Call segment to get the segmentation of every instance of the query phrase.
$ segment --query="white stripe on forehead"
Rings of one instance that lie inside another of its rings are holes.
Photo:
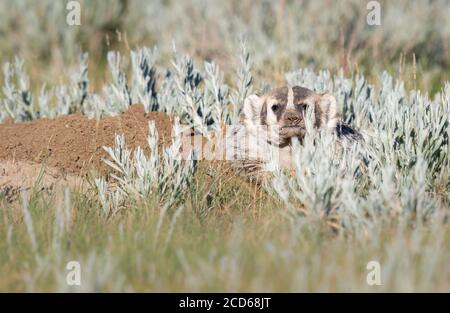
[[[292,87],[288,87],[288,94],[287,105],[286,109],[294,109],[294,94],[293,89]]]

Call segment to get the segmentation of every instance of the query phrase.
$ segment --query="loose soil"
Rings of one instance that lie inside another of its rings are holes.
[[[10,123],[0,124],[0,160],[7,160],[15,162],[31,162],[45,165],[49,167],[58,169],[71,174],[82,176],[91,169],[101,170],[106,168],[102,159],[107,156],[102,146],[114,146],[115,134],[124,134],[128,148],[133,149],[139,147],[148,148],[147,139],[149,121],[154,121],[158,132],[160,145],[167,145],[171,142],[172,118],[165,113],[157,112],[145,113],[142,105],[132,105],[128,111],[121,115],[98,120],[90,119],[80,114],[74,114],[52,119],[44,118],[30,122]]]
[[[91,172],[94,177],[103,176],[112,170],[102,161],[108,157],[103,147],[113,147],[116,134],[124,134],[128,149],[135,149],[141,146],[147,154],[149,150],[147,141],[149,121],[154,121],[158,134],[160,148],[170,145],[172,138],[173,119],[170,115],[160,112],[145,113],[143,105],[132,105],[128,111],[118,116],[99,119],[90,119],[80,114],[73,114],[52,119],[45,118],[28,122],[7,122],[0,125],[0,198],[17,196],[19,190],[37,188],[49,190],[62,189],[69,187],[79,187],[83,190],[90,185],[86,179]],[[199,167],[207,171],[212,169],[221,173],[228,180],[235,178],[226,162],[216,161],[199,161]],[[193,136],[192,131],[186,130],[182,135],[183,142],[188,141],[193,144],[194,138],[201,137],[201,141],[204,145],[207,140],[199,135]],[[189,150],[181,152],[187,157]],[[39,186],[35,185],[39,180]]]
[[[116,134],[124,134],[128,148],[134,149],[140,146],[148,152],[147,138],[149,121],[154,121],[159,137],[159,146],[170,145],[173,119],[168,114],[159,112],[145,113],[143,105],[132,105],[128,111],[118,116],[104,118],[99,120],[90,119],[80,114],[73,114],[52,119],[44,118],[35,121],[14,123],[8,122],[0,125],[0,194],[8,194],[21,189],[30,189],[35,187],[36,182],[40,180],[40,188],[51,189],[58,187],[86,185],[85,177],[91,170],[97,175],[104,174],[107,170],[106,164],[101,160],[108,156],[102,147],[107,146],[113,147]]]

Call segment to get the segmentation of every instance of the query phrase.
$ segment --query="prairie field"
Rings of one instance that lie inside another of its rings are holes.
[[[415,292],[450,292],[450,124],[450,2],[446,0],[346,1],[155,0],[65,1],[0,0],[0,85],[0,292]],[[336,159],[337,137],[306,124],[305,139],[295,147],[291,172],[274,167],[267,184],[257,184],[233,173],[227,161],[186,158],[179,153],[186,130],[210,140],[209,133],[237,123],[246,97],[286,85],[306,87],[318,93],[328,92],[336,98],[343,121],[359,131],[365,142],[352,144]],[[380,25],[368,23],[369,2],[380,5]]]

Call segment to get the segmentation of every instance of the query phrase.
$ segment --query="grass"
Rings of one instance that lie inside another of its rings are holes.
[[[157,202],[152,199],[137,201],[112,219],[105,219],[98,204],[85,194],[73,191],[68,199],[61,195],[46,195],[41,192],[33,192],[25,196],[33,230],[24,223],[23,200],[10,203],[1,200],[0,211],[0,285],[0,291],[371,291],[449,291],[450,273],[447,262],[450,257],[450,228],[438,217],[427,228],[404,225],[394,222],[380,225],[364,236],[354,236],[341,232],[336,233],[321,220],[313,219],[302,224],[288,223],[284,215],[286,208],[261,190],[234,177],[212,181],[208,169],[203,167],[196,175],[182,212],[174,222],[174,213],[168,214],[157,231],[161,212]],[[65,284],[66,264],[73,259],[81,263],[81,286],[70,287]],[[381,262],[382,286],[368,286],[366,264],[372,260]],[[33,248],[31,237],[35,237],[37,248]],[[201,196],[210,194],[210,202]]]

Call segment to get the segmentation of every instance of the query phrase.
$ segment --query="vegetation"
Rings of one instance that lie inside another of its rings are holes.
[[[0,122],[8,118],[23,121],[78,112],[94,117],[117,115],[134,103],[143,103],[147,111],[168,111],[203,134],[224,124],[235,124],[244,98],[252,92],[261,92],[280,84],[297,84],[321,92],[327,91],[336,95],[344,119],[362,132],[366,144],[349,147],[337,158],[335,137],[315,131],[310,124],[303,146],[297,148],[293,174],[275,171],[272,183],[265,188],[244,181],[227,172],[224,165],[212,165],[180,160],[177,138],[158,159],[156,131],[151,124],[148,141],[151,154],[129,151],[120,134],[114,147],[107,148],[112,177],[93,177],[88,193],[73,189],[49,194],[39,189],[39,179],[34,189],[25,192],[13,203],[0,191],[0,291],[450,291],[450,229],[447,221],[450,207],[450,150],[449,139],[450,93],[449,72],[449,1],[382,1],[382,26],[365,25],[365,6],[359,1],[262,1],[255,4],[249,1],[123,1],[82,1],[82,26],[65,25],[65,3],[52,1],[0,3],[0,30],[6,37],[0,46],[4,74],[0,105]],[[73,260],[81,263],[82,286],[68,286],[66,263]],[[380,262],[382,286],[370,286],[366,281],[368,261]]]

